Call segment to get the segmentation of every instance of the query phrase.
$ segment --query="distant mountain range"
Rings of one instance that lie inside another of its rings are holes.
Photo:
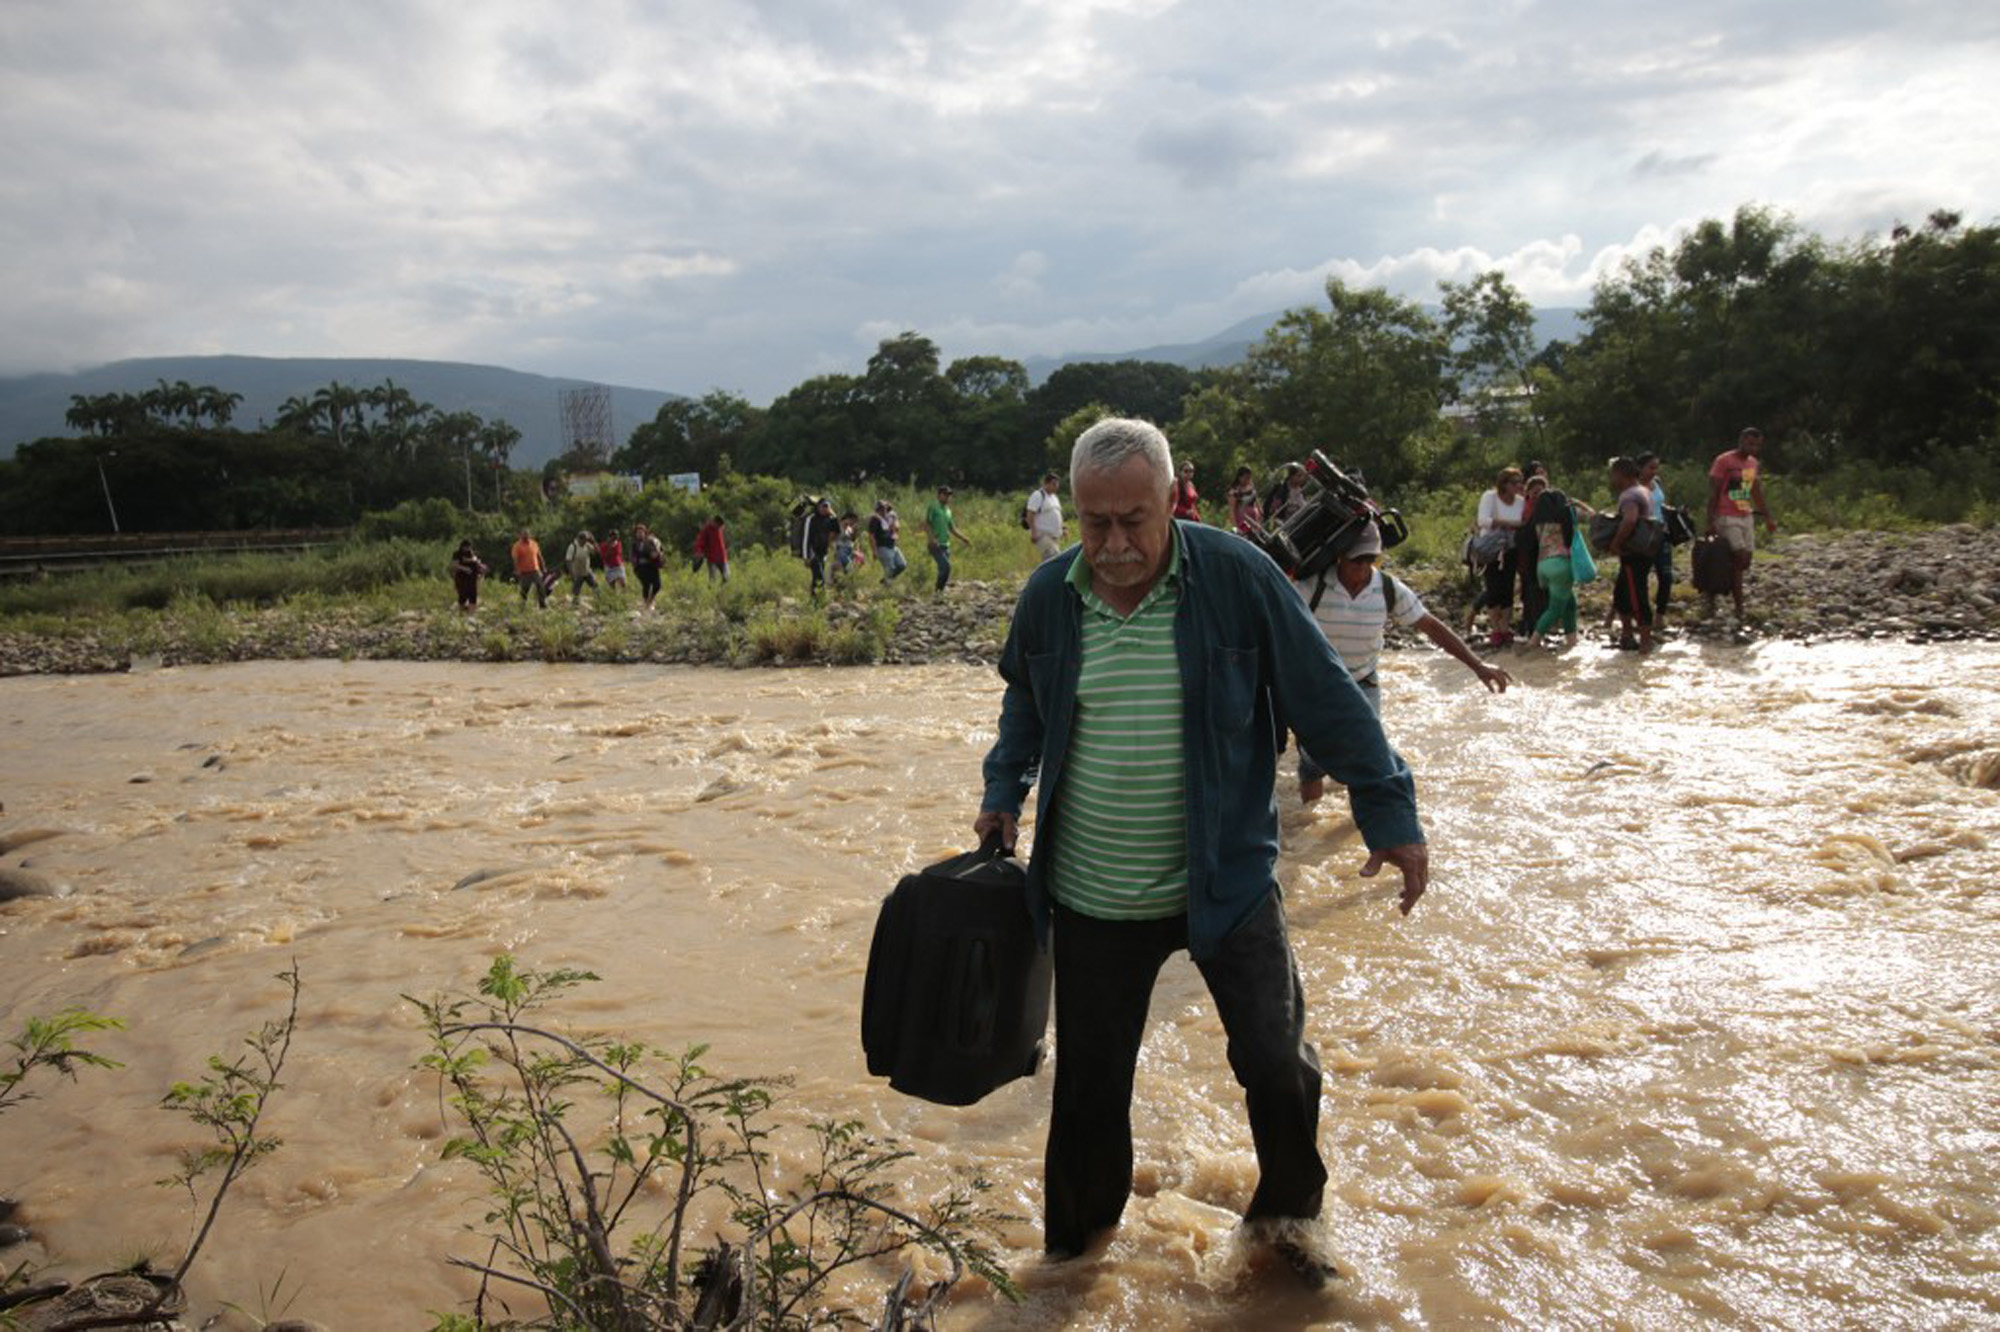
[[[231,424],[248,429],[277,421],[281,404],[295,396],[307,396],[333,382],[359,388],[377,387],[387,379],[443,412],[472,411],[486,421],[505,420],[523,433],[512,458],[516,466],[538,466],[561,452],[559,391],[586,386],[587,381],[549,377],[490,366],[402,359],[282,358],[213,356],[130,359],[71,374],[41,374],[0,380],[0,456],[10,456],[21,442],[73,433],[63,421],[73,396],[142,392],[162,380],[212,386],[244,395]],[[653,420],[661,405],[678,395],[661,391],[611,385],[614,437],[623,441],[637,425]]]
[[[403,359],[207,357],[134,358],[74,373],[0,378],[0,457],[10,457],[21,442],[73,433],[63,421],[73,396],[142,392],[162,380],[212,386],[243,395],[234,423],[247,429],[275,421],[284,400],[309,394],[333,382],[366,389],[391,379],[418,399],[446,412],[471,411],[488,421],[505,420],[523,433],[513,457],[516,466],[537,467],[561,452],[559,391],[586,386],[588,381],[550,377],[491,366]],[[1075,352],[1023,361],[1032,382],[1039,383],[1066,363],[1160,360],[1194,369],[1217,368],[1239,363],[1280,316],[1276,312],[1244,320],[1206,339],[1119,352]],[[614,435],[621,441],[678,394],[617,385],[611,386]],[[1536,310],[1536,341],[1573,340],[1583,331],[1578,309],[1551,308]]]
[[[1032,382],[1040,383],[1064,364],[1143,360],[1168,362],[1192,369],[1222,368],[1240,363],[1284,312],[1275,312],[1246,319],[1199,342],[1161,345],[1132,351],[1111,353],[1083,352],[1066,353],[1058,357],[1030,358],[1023,361]],[[1585,331],[1580,309],[1565,307],[1536,308],[1534,337],[1538,348],[1556,340],[1573,341]],[[1439,312],[1436,306],[1425,307],[1435,317]]]

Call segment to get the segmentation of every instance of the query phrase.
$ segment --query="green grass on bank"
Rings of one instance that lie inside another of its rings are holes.
[[[307,553],[191,556],[140,568],[122,567],[0,584],[0,629],[46,636],[84,635],[140,653],[174,642],[212,659],[227,659],[242,630],[236,612],[267,609],[256,651],[291,650],[306,656],[315,625],[397,625],[442,640],[469,632],[453,608],[448,562],[455,539],[390,536]],[[547,612],[521,599],[505,574],[510,518],[476,515],[481,554],[498,574],[484,586],[477,626],[483,656],[493,659],[571,659],[589,643],[593,659],[657,659],[678,649],[706,660],[878,660],[910,598],[929,596],[933,573],[921,529],[929,494],[892,488],[886,492],[901,511],[909,572],[888,586],[871,560],[822,607],[808,600],[809,573],[798,559],[737,536],[729,583],[715,583],[671,552],[656,616],[623,625],[601,612],[637,606],[636,582],[619,598],[601,586],[582,615],[571,612],[567,587],[559,589]],[[1808,480],[1771,476],[1765,488],[1786,532],[1922,529],[1954,520],[1991,525],[2000,514],[1977,487],[1955,487],[1928,477],[1855,473]],[[1037,560],[1017,517],[1020,495],[966,493],[954,497],[956,521],[967,538],[954,547],[954,580],[1017,582]],[[1408,519],[1412,537],[1390,557],[1398,569],[1452,574],[1485,481],[1384,498]],[[1670,499],[1699,512],[1706,493],[1699,466],[1680,466],[1663,474]],[[537,525],[547,558],[555,562],[578,515],[560,511]],[[1610,501],[1602,476],[1555,477],[1556,484],[1590,504]],[[878,491],[833,496],[840,508],[867,509]],[[1226,505],[1209,496],[1203,506],[1211,521],[1226,518]],[[447,513],[423,515],[432,524],[452,521]],[[630,527],[615,514],[599,527]]]

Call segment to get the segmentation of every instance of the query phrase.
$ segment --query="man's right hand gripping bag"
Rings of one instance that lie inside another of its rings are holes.
[[[1050,1003],[1052,966],[1048,950],[1038,945],[1025,900],[1025,868],[991,839],[979,849],[903,877],[880,910],[868,958],[861,1017],[863,1047],[869,1074],[889,1077],[893,1089],[936,1104],[971,1105],[999,1086],[1039,1069]]]

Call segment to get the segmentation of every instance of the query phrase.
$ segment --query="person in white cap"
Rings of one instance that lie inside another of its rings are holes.
[[[1369,519],[1353,542],[1330,567],[1311,581],[1294,581],[1294,589],[1306,600],[1318,625],[1376,713],[1380,715],[1378,665],[1389,620],[1420,631],[1471,670],[1489,691],[1502,693],[1512,681],[1508,673],[1481,660],[1448,625],[1426,609],[1414,589],[1376,568],[1383,550],[1379,528]],[[1312,804],[1324,794],[1326,773],[1301,746],[1299,752],[1299,787],[1302,803]]]

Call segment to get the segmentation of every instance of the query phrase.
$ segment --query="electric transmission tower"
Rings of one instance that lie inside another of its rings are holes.
[[[559,390],[559,398],[563,446],[581,459],[601,465],[606,464],[617,447],[614,430],[611,389],[604,385],[587,385],[579,388]]]

